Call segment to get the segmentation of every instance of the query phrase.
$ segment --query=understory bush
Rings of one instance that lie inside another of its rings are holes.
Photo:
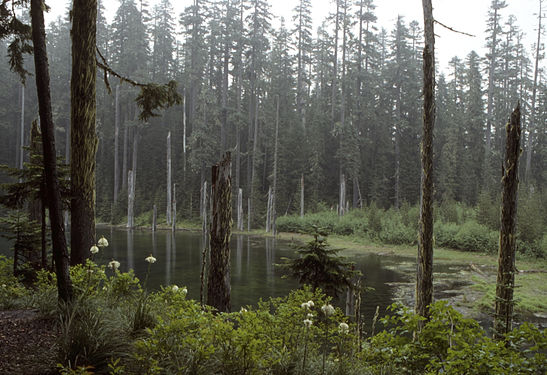
[[[543,374],[546,369],[547,333],[525,323],[507,335],[504,341],[492,341],[475,321],[464,317],[442,301],[431,306],[431,318],[418,333],[417,327],[420,320],[411,310],[400,305],[390,306],[390,314],[381,320],[384,329],[370,338],[360,337],[358,327],[349,321],[339,308],[331,306],[330,297],[307,286],[293,291],[286,297],[273,298],[231,313],[218,313],[196,301],[187,299],[187,289],[175,285],[165,286],[155,292],[146,293],[132,273],[120,273],[113,262],[106,268],[90,262],[71,271],[77,293],[72,305],[56,305],[60,330],[59,349],[60,373],[66,374],[352,374]],[[55,283],[54,276],[42,271],[32,293],[35,299],[46,298],[41,304],[48,305]],[[133,318],[143,303],[152,318],[145,329],[135,330]],[[8,261],[0,259],[1,280],[6,280]],[[148,257],[151,268],[155,259]]]
[[[282,232],[313,233],[315,227],[320,227],[326,234],[363,236],[383,244],[400,245],[415,245],[418,239],[419,207],[403,203],[399,210],[391,209],[385,210],[373,204],[362,209],[354,209],[341,218],[336,212],[331,210],[310,214],[300,217],[295,215],[279,217],[276,222],[278,230]],[[436,246],[474,252],[497,253],[499,238],[499,206],[488,194],[482,194],[477,207],[470,207],[458,202],[448,200],[435,207],[434,233]],[[534,211],[533,206],[539,198],[524,200],[523,207],[519,207],[519,217],[517,227],[517,251],[532,257],[547,257],[547,219],[530,214]]]

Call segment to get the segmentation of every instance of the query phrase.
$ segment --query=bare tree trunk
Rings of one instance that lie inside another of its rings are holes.
[[[168,132],[167,139],[167,200],[166,219],[167,225],[171,225],[172,202],[172,195],[171,189],[172,185],[171,178],[172,180],[171,171],[171,132]]]
[[[341,174],[340,179],[340,183],[339,204],[339,213],[338,211],[339,216],[344,216],[345,212],[346,191],[345,175]]]
[[[129,169],[128,174],[128,200],[127,219],[127,223],[126,227],[130,229],[134,228],[134,184],[133,171]]]
[[[301,190],[300,195],[300,217],[303,217],[304,215],[304,201],[305,203],[304,196],[305,191],[304,188],[304,176],[302,173],[301,177],[300,186]]]
[[[510,121],[506,127],[506,142],[505,159],[502,168],[502,185],[503,189],[501,213],[500,238],[496,291],[494,325],[494,338],[500,339],[512,329],[513,309],[514,304],[513,300],[514,284],[516,237],[517,202],[518,182],[518,161],[520,153],[521,121],[520,116],[520,102],[511,115]]]
[[[24,125],[25,103],[25,89],[24,85],[22,85],[21,90],[21,111],[20,134],[20,142],[18,151],[18,167],[19,169],[23,169],[24,159]]]
[[[337,62],[338,54],[338,44],[339,22],[339,0],[335,0],[336,2],[335,28],[335,41],[334,56],[333,77],[332,82],[331,105],[331,114],[332,128],[334,129],[336,121],[335,120],[336,92],[337,87],[337,81],[338,75],[337,77],[338,61]]]
[[[182,99],[183,101],[183,108],[182,113],[183,119],[182,117],[183,133],[182,147],[183,149],[183,171],[186,172],[186,161],[187,157],[186,152],[186,141],[187,137],[186,132],[186,95],[184,94]]]
[[[541,35],[543,30],[542,27],[542,19],[544,16],[542,13],[542,4],[543,0],[539,0],[538,25],[538,29],[536,47],[535,67],[534,72],[534,77],[532,93],[531,110],[528,133],[528,137],[526,151],[525,174],[525,179],[526,183],[530,183],[531,163],[532,151],[533,145],[534,129],[536,122],[536,102],[539,61],[541,53]]]
[[[200,214],[202,221],[202,232],[205,234],[207,231],[207,181],[204,181],[201,190]]]
[[[265,228],[266,233],[268,233],[270,231],[271,219],[271,208],[272,194],[272,190],[271,185],[268,190],[267,201],[266,223]]]
[[[123,144],[122,165],[122,177],[121,175],[122,185],[121,190],[126,192],[127,186],[127,173],[128,145],[128,128],[124,121],[123,127],[124,131],[123,138]]]
[[[231,162],[230,153],[227,153],[224,159],[212,168],[212,205],[213,209],[210,234],[210,268],[208,278],[208,304],[212,306],[221,312],[229,312],[231,308],[230,299],[230,251],[229,244],[231,233],[232,210],[231,195]]]
[[[271,219],[272,231],[275,236],[276,233],[276,215],[277,217],[276,208],[277,182],[278,151],[279,125],[279,118],[280,100],[279,95],[277,95],[276,112],[276,117],[275,140],[274,150],[273,177],[273,188],[272,192],[271,213]]]
[[[157,207],[154,203],[153,207],[153,211],[152,226],[152,232],[155,232],[157,228]]]
[[[114,184],[113,201],[115,207],[118,199],[119,187],[119,156],[118,158],[119,150],[119,116],[120,118],[119,109],[119,85],[120,84],[116,85],[115,100],[115,120],[114,143]]]
[[[237,229],[241,231],[243,231],[243,208],[242,203],[243,205],[242,189],[238,188],[237,208]]]
[[[173,211],[172,216],[172,231],[176,231],[176,218],[177,214],[176,199],[176,184],[173,184],[173,200],[172,207]]]
[[[59,299],[66,302],[72,301],[73,293],[69,270],[69,261],[62,215],[61,198],[57,173],[53,118],[52,117],[47,53],[46,48],[45,27],[41,0],[31,0],[32,37],[33,41],[36,83],[40,118],[41,122],[44,171],[46,183],[46,191],[49,203],[49,213],[52,236],[53,254],[56,274]]]
[[[249,229],[250,231],[253,220],[253,212],[254,188],[256,176],[256,164],[258,163],[258,159],[257,155],[258,151],[258,107],[259,99],[258,95],[256,96],[255,109],[254,126],[253,143],[252,164],[251,171],[250,190],[249,201],[248,199],[249,205],[248,209],[249,213],[248,221],[249,223]]]
[[[428,319],[430,315],[429,306],[432,302],[433,292],[433,131],[435,123],[435,93],[434,22],[431,0],[422,0],[423,7],[425,43],[423,55],[423,86],[424,102],[422,143],[421,147],[422,175],[421,183],[422,187],[421,198],[417,274],[415,312]]]

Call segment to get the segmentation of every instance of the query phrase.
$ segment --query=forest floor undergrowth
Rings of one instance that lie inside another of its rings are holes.
[[[494,299],[497,267],[497,257],[493,254],[473,253],[440,248],[435,250],[434,261],[436,269],[434,273],[435,299],[444,299],[466,316],[485,322],[489,322]],[[56,368],[58,331],[54,318],[41,316],[37,311],[27,310],[0,311],[0,375],[10,374],[46,375],[58,373]],[[517,321],[532,321],[544,330],[547,324],[547,260],[517,257],[516,287],[515,292]],[[377,244],[359,237],[331,235],[328,241],[333,248],[342,249],[341,255],[352,258],[371,253],[402,258],[392,268],[405,276],[405,281],[394,283],[396,300],[411,306],[414,298],[416,246],[398,246]],[[290,233],[279,233],[276,238],[300,244],[312,239],[310,235]],[[261,229],[242,233],[255,236],[267,236]]]
[[[56,374],[57,342],[59,333],[56,327],[55,319],[41,316],[37,311],[29,310],[10,310],[8,311],[0,311],[0,374],[5,375],[43,375]]]

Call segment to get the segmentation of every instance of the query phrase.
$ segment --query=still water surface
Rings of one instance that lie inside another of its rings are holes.
[[[144,280],[149,265],[143,260],[152,253],[158,261],[152,264],[148,282],[149,287],[158,289],[160,285],[174,284],[187,287],[190,298],[199,300],[201,260],[201,255],[204,243],[202,235],[196,232],[178,231],[174,234],[170,231],[159,231],[154,234],[149,231],[134,231],[112,230],[108,228],[100,228],[96,230],[99,238],[103,234],[109,241],[109,246],[99,253],[96,262],[104,264],[113,259],[120,262],[122,271],[133,269],[139,279]],[[290,290],[299,287],[294,279],[282,278],[283,272],[274,265],[282,262],[282,257],[295,257],[295,246],[289,241],[283,241],[270,238],[241,235],[232,235],[231,244],[231,298],[233,311],[238,310],[241,306],[254,305],[261,299],[284,296],[288,294]],[[393,265],[400,261],[395,257],[389,257],[372,254],[366,254],[351,259],[364,276],[366,285],[375,289],[364,294],[362,310],[367,320],[371,319],[378,304],[382,316],[386,306],[393,302],[393,288],[385,283],[403,281],[403,276],[393,270]]]

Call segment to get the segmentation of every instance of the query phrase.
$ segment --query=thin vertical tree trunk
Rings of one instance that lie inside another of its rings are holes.
[[[341,173],[340,180],[340,185],[339,206],[339,216],[344,216],[345,212],[345,208],[346,204],[345,205],[346,197],[346,190],[345,175]]]
[[[258,95],[256,96],[255,107],[254,128],[253,141],[252,162],[251,173],[250,188],[249,201],[248,199],[249,205],[248,209],[249,213],[248,221],[249,223],[249,231],[253,223],[253,208],[254,192],[254,188],[256,176],[256,165],[258,162],[258,125],[258,107],[259,99]]]
[[[124,129],[123,138],[123,144],[122,165],[122,174],[121,178],[122,184],[121,191],[126,191],[127,187],[127,173],[128,145],[128,128],[125,122],[125,118],[124,116],[123,131]]]
[[[301,188],[300,197],[300,217],[303,217],[304,215],[304,201],[305,203],[304,195],[305,191],[304,186],[304,176],[302,173],[301,177],[300,190]]]
[[[157,207],[154,203],[153,207],[153,211],[152,226],[152,232],[155,232],[157,228]]]
[[[186,143],[187,139],[186,130],[186,95],[183,95],[183,108],[182,112],[183,120],[182,118],[183,130],[183,140],[182,144],[183,152],[183,171],[186,172],[186,161],[187,157],[186,152]]]
[[[494,103],[493,99],[494,93],[495,75],[495,71],[497,55],[496,51],[497,43],[498,15],[498,8],[494,7],[494,23],[492,33],[492,39],[489,57],[489,70],[487,96],[488,96],[487,103],[487,115],[486,138],[484,162],[484,167],[483,171],[486,175],[487,186],[490,181],[490,170],[489,165],[491,145],[491,137],[493,118],[493,109]]]
[[[18,167],[19,169],[23,169],[24,157],[24,125],[25,103],[25,89],[24,85],[22,85],[21,90],[21,110],[20,133],[20,141],[18,151]]]
[[[119,109],[119,85],[120,84],[116,85],[115,100],[115,120],[114,143],[114,184],[113,201],[115,207],[118,199],[119,185],[119,156],[118,158],[119,152],[119,116],[120,118]]]
[[[129,169],[127,178],[128,180],[128,197],[127,220],[127,228],[132,229],[134,226],[134,184],[133,171]]]
[[[71,90],[71,195],[71,264],[82,264],[90,255],[89,249],[95,242],[95,186],[96,154],[98,142],[96,134],[96,34],[97,0],[74,0],[72,12],[72,67]]]
[[[201,190],[201,195],[200,210],[201,210],[200,214],[202,221],[202,232],[205,234],[207,231],[207,181],[204,181]]]
[[[243,204],[242,189],[238,188],[237,208],[237,229],[241,231],[243,231]]]
[[[232,210],[231,195],[231,159],[229,151],[223,160],[212,168],[212,215],[210,235],[210,268],[208,278],[208,304],[212,306],[221,312],[229,312],[231,308],[230,297],[231,288],[230,283],[230,249],[229,244],[231,233]]]
[[[267,201],[266,223],[265,228],[266,233],[268,233],[270,231],[271,219],[271,210],[272,194],[272,190],[271,185],[268,190]]]
[[[506,143],[505,158],[502,168],[502,185],[503,191],[502,196],[501,217],[497,280],[496,291],[494,325],[494,338],[500,339],[512,329],[513,309],[514,304],[513,300],[514,284],[516,239],[517,200],[518,182],[518,161],[520,153],[521,122],[520,113],[520,103],[518,103],[506,127]]]
[[[40,118],[41,122],[44,171],[46,183],[46,192],[48,197],[50,222],[52,235],[53,255],[57,280],[58,295],[60,300],[67,302],[72,301],[73,291],[69,271],[69,261],[62,215],[61,198],[57,173],[53,118],[52,118],[48,63],[46,47],[45,30],[43,11],[43,2],[39,0],[31,0],[32,37],[33,41],[36,83]]]
[[[172,185],[171,178],[172,178],[171,173],[171,132],[168,132],[167,139],[167,200],[166,219],[167,225],[171,225],[172,202],[171,189]]]
[[[172,211],[173,209],[172,218],[172,231],[175,231],[176,229],[176,216],[177,212],[176,201],[176,184],[173,184],[173,196]]]
[[[423,55],[423,91],[424,99],[423,122],[423,129],[421,149],[422,173],[421,186],[422,184],[419,231],[419,236],[415,310],[417,314],[427,318],[430,317],[429,306],[432,302],[433,292],[433,194],[433,132],[435,121],[435,93],[434,22],[431,0],[422,0],[423,7],[425,43]]]
[[[339,22],[339,0],[335,0],[336,2],[335,28],[335,42],[333,68],[332,90],[331,97],[331,114],[332,128],[334,129],[336,121],[335,116],[336,97],[337,81],[338,75],[337,77],[338,61],[337,62],[338,54],[338,44]]]
[[[542,4],[543,0],[539,0],[538,25],[538,29],[536,47],[536,51],[533,86],[532,93],[531,110],[528,133],[528,137],[526,151],[525,174],[525,179],[526,183],[530,183],[531,163],[534,133],[534,129],[536,122],[536,104],[537,86],[539,67],[539,62],[541,51],[541,37],[543,29],[542,28],[542,19],[544,16],[542,13]]]
[[[276,232],[276,219],[277,215],[276,210],[277,183],[278,154],[279,120],[280,98],[277,94],[276,113],[276,120],[274,152],[273,175],[273,181],[272,200],[271,204],[272,224],[272,231],[275,236]]]

